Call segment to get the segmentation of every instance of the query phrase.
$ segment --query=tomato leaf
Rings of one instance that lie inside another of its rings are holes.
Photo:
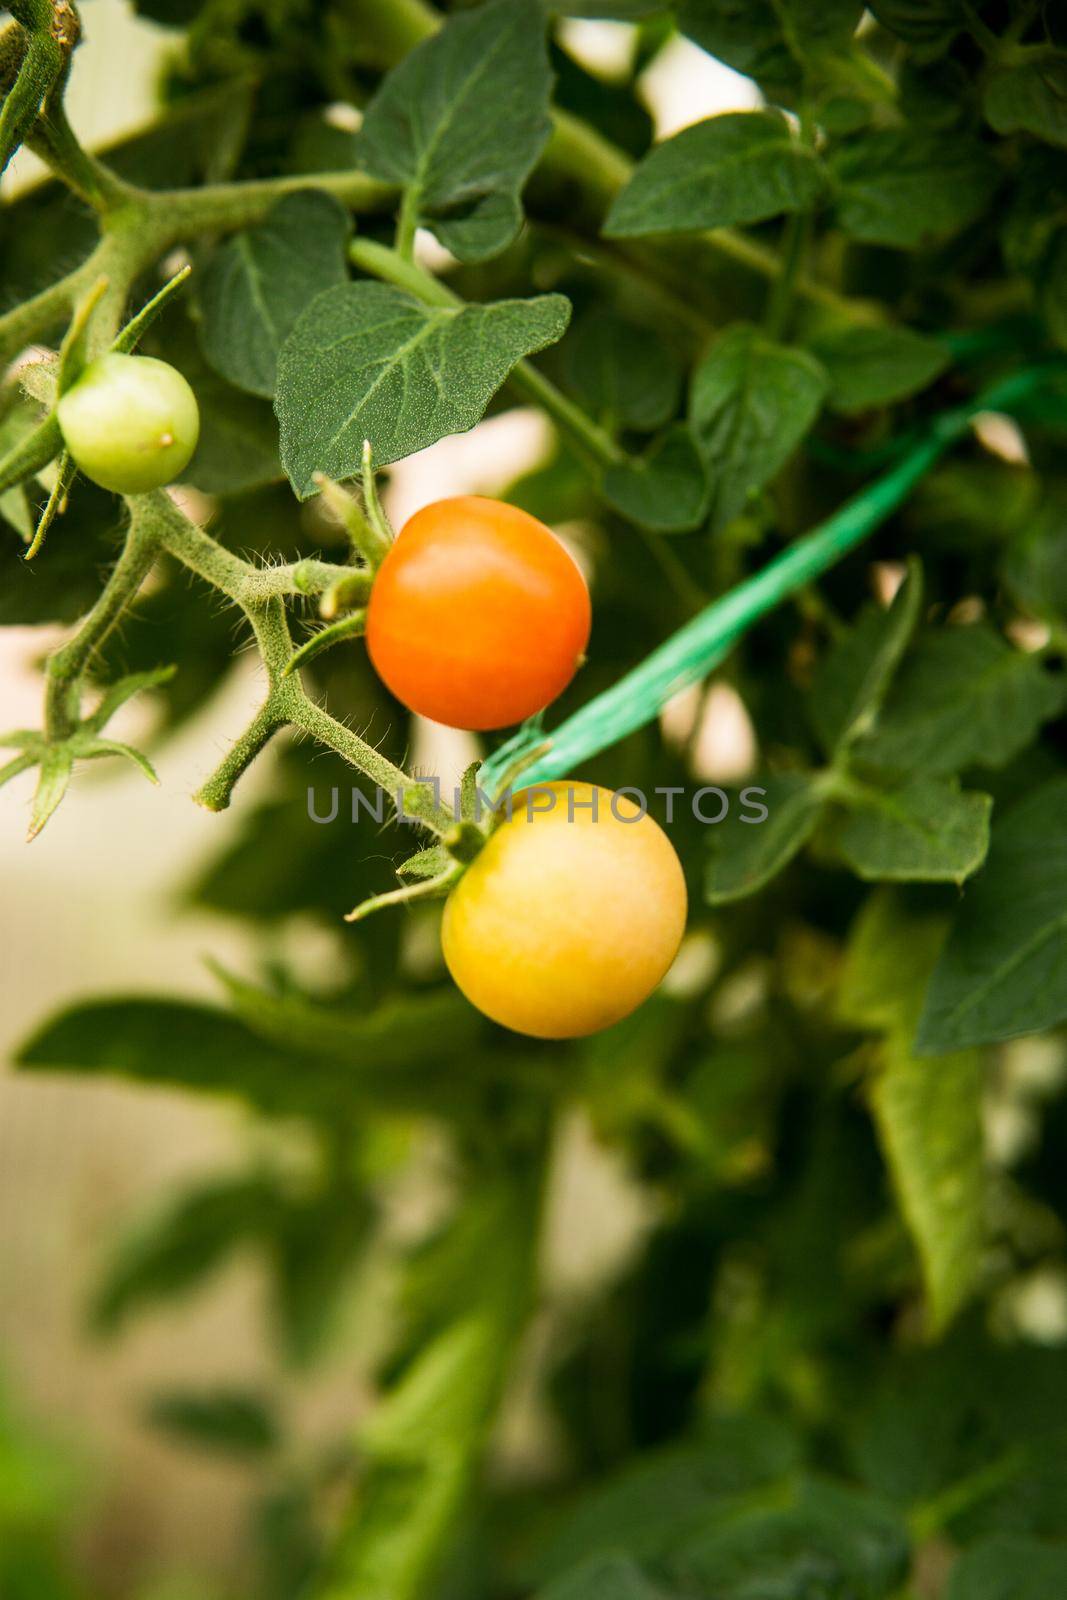
[[[303,499],[315,492],[313,477],[318,470],[340,481],[360,471],[364,441],[370,439],[376,465],[383,466],[475,425],[517,361],[559,339],[567,326],[570,302],[558,294],[453,309],[428,308],[397,290],[373,282],[340,285],[318,296],[294,327],[279,356],[276,407],[282,430],[282,458],[296,493]]]
[[[212,1452],[243,1459],[268,1454],[278,1443],[280,1432],[278,1420],[270,1403],[263,1395],[251,1390],[227,1388],[202,1391],[170,1391],[155,1395],[146,1408],[146,1419],[157,1428],[177,1440]]]
[[[798,1464],[797,1443],[787,1428],[770,1417],[718,1415],[705,1420],[697,1438],[657,1450],[590,1489],[550,1528],[527,1563],[525,1575],[530,1583],[545,1583],[569,1573],[584,1558],[593,1558],[606,1569],[614,1551],[656,1568],[688,1532],[721,1514],[734,1499],[786,1480]]]
[[[684,531],[698,526],[707,510],[709,488],[704,467],[688,428],[680,423],[663,434],[641,460],[608,469],[604,476],[603,493],[607,502],[634,523],[663,532]]]
[[[1067,1549],[1025,1538],[1001,1536],[981,1541],[961,1554],[953,1565],[946,1594],[946,1600],[1058,1600],[1067,1590]]]
[[[922,597],[922,576],[917,561],[913,561],[889,608],[871,606],[864,611],[855,625],[826,653],[815,675],[809,700],[811,721],[827,754],[832,756],[861,735],[877,713],[918,621]]]
[[[923,1055],[1005,1039],[1059,1024],[1067,1014],[1067,779],[1057,777],[1009,811],[993,828],[989,858],[984,871],[966,892],[928,988],[916,1046]]]
[[[462,261],[480,261],[501,252],[514,237],[522,221],[520,191],[549,137],[548,103],[551,79],[545,41],[545,15],[538,0],[492,0],[489,4],[451,18],[438,34],[419,45],[388,75],[367,109],[356,149],[361,163],[371,175],[407,188],[418,218]]]
[[[842,858],[860,877],[872,881],[941,881],[961,883],[981,866],[988,849],[992,799],[985,793],[961,792],[955,779],[927,779],[919,777],[891,791],[869,790],[870,799],[853,805],[837,840]]]
[[[578,319],[561,348],[568,385],[605,424],[649,432],[667,423],[677,411],[684,375],[684,365],[657,331],[633,323],[607,309],[598,308]]]
[[[944,932],[940,917],[908,915],[895,892],[885,891],[870,897],[853,926],[841,980],[839,1009],[844,1021],[884,1033],[870,1085],[871,1109],[901,1207],[919,1254],[934,1330],[944,1329],[970,1295],[982,1268],[986,1190],[982,1109],[984,1078],[982,1058],[973,1051],[960,1051],[934,1063],[916,1058],[911,1043],[925,985]]]
[[[204,355],[217,372],[241,390],[269,398],[274,394],[278,351],[301,312],[319,292],[347,279],[345,247],[349,229],[345,210],[327,194],[309,190],[291,194],[277,204],[262,224],[232,237],[211,257],[200,284],[199,301],[202,317],[199,337]]]
[[[761,780],[768,815],[763,821],[745,821],[738,810],[732,809],[724,821],[712,828],[705,882],[705,898],[710,905],[722,904],[754,893],[785,867],[811,837],[823,809],[823,792],[811,777],[804,774],[790,773]]]
[[[777,473],[816,419],[828,384],[823,370],[811,355],[773,343],[756,329],[739,324],[720,337],[694,374],[690,402],[690,423],[712,483],[712,527],[718,529],[728,524]]]
[[[885,130],[865,133],[840,144],[831,158],[830,167],[837,191],[837,214],[843,229],[853,238],[865,243],[915,249],[942,241],[977,219],[991,202],[999,181],[998,169],[984,145],[963,135],[947,141],[938,132]]]
[[[827,331],[813,339],[808,348],[828,373],[830,378],[829,407],[847,415],[898,401],[922,390],[945,370],[951,358],[945,345],[905,328],[843,327]]]
[[[535,1600],[669,1600],[664,1590],[652,1584],[637,1565],[625,1557],[606,1555],[588,1560],[538,1594]]]
[[[1000,134],[1029,133],[1051,144],[1067,147],[1067,53],[1050,49],[1028,53],[1024,60],[995,65],[986,80],[983,97],[983,108],[989,124]]]
[[[631,179],[613,203],[602,230],[609,237],[624,237],[686,231],[759,222],[783,213],[806,210],[819,195],[823,181],[817,159],[811,150],[796,141],[785,119],[774,112],[728,113],[699,122],[657,145],[638,165]]]
[[[1002,766],[1030,742],[1044,722],[1057,715],[1067,703],[1067,683],[1050,673],[1039,660],[1011,647],[985,623],[928,631],[908,655],[873,729],[856,747],[857,760],[878,768],[933,776],[958,771],[973,764],[994,768]]]

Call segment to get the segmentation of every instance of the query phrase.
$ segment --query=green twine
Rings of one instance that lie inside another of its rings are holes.
[[[975,414],[989,410],[1009,411],[1067,372],[1062,362],[1024,369],[988,387],[967,404],[940,415],[896,463],[809,534],[789,546],[761,570],[706,607],[610,689],[593,699],[552,732],[544,733],[537,718],[491,756],[479,771],[479,784],[488,795],[497,795],[520,770],[523,787],[560,778],[656,718],[666,703],[681,690],[704,679],[753,624],[848,554],[890,516],[951,444],[965,434]]]

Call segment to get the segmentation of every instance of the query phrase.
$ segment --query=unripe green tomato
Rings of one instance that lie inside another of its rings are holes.
[[[686,886],[678,855],[663,829],[624,795],[569,780],[537,786],[514,795],[512,817],[498,827],[447,899],[442,926],[442,950],[451,975],[466,997],[489,1017],[514,1031],[557,1040],[591,1034],[619,1021],[646,1000],[668,970],[678,950],[686,924]]]
[[[149,357],[109,353],[92,362],[58,402],[57,416],[67,449],[82,473],[107,490],[127,494],[144,493],[171,483],[184,469],[195,451],[199,433],[199,413],[196,398],[186,379],[171,364]]]

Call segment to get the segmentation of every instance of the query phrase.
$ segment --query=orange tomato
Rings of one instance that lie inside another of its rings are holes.
[[[664,830],[624,795],[570,780],[535,786],[514,796],[511,820],[501,823],[447,898],[442,926],[442,948],[451,976],[469,1000],[492,1019],[513,1030],[543,1038],[570,1038],[594,1033],[622,1019],[644,1001],[666,973],[677,952],[686,924],[687,894],[680,861]]]
[[[374,667],[391,692],[411,710],[450,726],[476,730],[496,729],[514,724],[543,709],[566,688],[582,659],[591,626],[590,600],[584,578],[570,554],[546,526],[522,510],[487,498],[462,495],[425,506],[407,522],[376,574],[368,611],[366,642]]]

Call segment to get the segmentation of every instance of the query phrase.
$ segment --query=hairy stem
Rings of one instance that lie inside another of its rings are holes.
[[[45,732],[49,740],[61,740],[77,725],[83,677],[94,655],[133,600],[154,562],[161,546],[154,520],[141,513],[137,502],[133,502],[123,549],[102,592],[75,635],[49,657],[46,667]]]

